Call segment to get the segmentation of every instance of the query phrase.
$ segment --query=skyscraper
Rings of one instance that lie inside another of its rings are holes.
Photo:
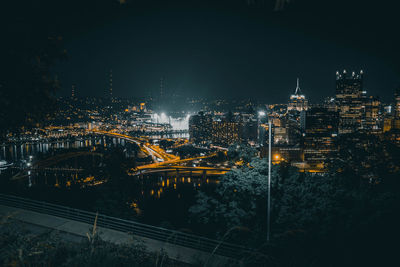
[[[202,113],[204,112],[199,112],[199,114],[190,116],[189,121],[189,129],[190,141],[196,143],[201,144],[205,144],[211,140],[212,123],[212,119],[211,115],[207,114]]]
[[[380,120],[380,116],[381,102],[378,97],[368,96],[370,97],[365,96],[364,98],[363,96],[363,110],[362,125],[362,129],[366,131],[367,132],[376,132],[376,133],[381,130]]]
[[[394,102],[395,116],[396,118],[400,119],[400,88],[398,88],[395,93],[395,104]]]
[[[361,128],[362,115],[363,109],[362,97],[363,89],[363,71],[361,70],[359,74],[356,75],[354,71],[350,76],[345,69],[341,74],[338,70],[336,73],[336,104],[338,109],[339,115],[339,134],[350,133],[355,132]]]
[[[109,96],[112,101],[113,98],[113,77],[112,68],[109,73]]]
[[[400,88],[398,88],[395,93],[394,113],[393,128],[398,131],[400,130]]]
[[[74,83],[71,88],[71,98],[74,99],[76,95],[76,86]]]
[[[331,111],[325,107],[313,107],[306,112],[305,118],[304,147],[304,160],[313,167],[323,167],[323,164],[328,157],[336,150],[335,140],[338,132],[338,125],[337,112]]]
[[[308,108],[308,102],[304,95],[301,92],[299,85],[299,80],[297,77],[297,85],[295,91],[295,93],[290,96],[290,98],[287,110],[289,111],[293,111],[291,110],[302,112],[300,111],[307,110]]]

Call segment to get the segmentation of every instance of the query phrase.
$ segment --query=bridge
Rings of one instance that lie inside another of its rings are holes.
[[[87,233],[97,217],[97,225],[99,228],[100,237],[105,240],[116,243],[126,243],[131,242],[132,238],[143,243],[149,251],[156,252],[163,250],[167,252],[169,257],[190,264],[198,264],[198,259],[204,262],[208,262],[210,266],[224,266],[233,260],[237,262],[246,257],[256,256],[264,255],[252,249],[239,245],[186,233],[139,223],[134,221],[126,220],[86,211],[29,199],[4,194],[0,194],[0,214],[5,215],[14,214],[15,219],[30,224],[47,228],[54,229],[60,232],[85,238]]]
[[[123,139],[123,140],[137,144],[142,150],[145,154],[152,156],[153,160],[158,161],[163,161],[167,160],[176,159],[177,157],[173,155],[167,153],[163,150],[161,148],[157,150],[156,146],[155,146],[148,144],[148,140],[144,138],[133,137],[126,135],[118,133],[106,131],[95,130],[91,130],[92,133],[104,135],[117,138]]]
[[[153,167],[148,167],[144,166],[132,174],[130,175],[137,176],[142,176],[146,174],[162,173],[166,176],[173,175],[179,177],[180,175],[199,176],[203,177],[205,180],[207,176],[219,176],[223,175],[231,169],[227,168],[205,167],[198,167],[174,166],[162,166],[164,165]]]
[[[60,162],[73,158],[90,155],[94,156],[103,157],[103,154],[101,153],[96,152],[92,151],[80,151],[78,152],[71,152],[63,154],[56,155],[36,162],[31,166],[22,170],[16,174],[12,177],[12,180],[15,180],[23,178],[28,176],[28,171],[33,170],[52,170],[57,169],[61,170],[62,168],[50,168],[50,166],[52,166]],[[64,168],[66,171],[70,171],[73,169],[71,168]],[[77,169],[78,171],[82,171],[82,169]]]
[[[130,137],[130,136],[117,133],[104,131],[92,130],[92,132],[105,135],[114,137],[121,138],[127,141],[134,142],[139,145],[143,144],[143,146],[146,150],[146,151],[158,160],[154,163],[143,165],[131,170],[131,175],[135,176],[137,175],[141,176],[145,174],[162,173],[167,175],[171,175],[171,173],[175,173],[178,177],[181,174],[188,174],[194,176],[202,176],[204,179],[207,175],[210,176],[220,176],[231,170],[228,168],[204,167],[199,166],[197,167],[179,166],[179,164],[188,163],[197,160],[205,159],[213,157],[217,155],[215,152],[209,155],[191,158],[181,159],[174,155],[167,153],[162,149],[158,146],[148,144],[148,140],[141,138]]]

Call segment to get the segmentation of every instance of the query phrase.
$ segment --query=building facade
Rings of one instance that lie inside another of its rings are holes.
[[[305,161],[312,166],[321,166],[331,154],[336,151],[336,141],[338,130],[338,113],[330,110],[325,107],[315,107],[307,110],[305,117],[305,127],[303,139],[304,157]]]
[[[362,128],[363,108],[363,103],[362,99],[363,89],[363,71],[361,70],[359,74],[356,75],[354,71],[350,76],[345,70],[341,73],[336,71],[336,103],[339,114],[339,133],[342,134],[348,133],[352,133]]]
[[[212,116],[208,114],[204,114],[203,112],[198,112],[200,113],[196,115],[192,115],[189,119],[189,131],[190,141],[194,143],[203,144],[205,144],[211,141],[212,123]]]

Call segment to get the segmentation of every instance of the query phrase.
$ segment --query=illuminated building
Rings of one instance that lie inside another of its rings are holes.
[[[251,142],[256,142],[258,138],[258,121],[254,115],[252,114],[242,114],[241,119],[243,122],[243,129],[242,138],[244,142],[248,142],[253,143]]]
[[[212,124],[212,143],[215,144],[224,146],[228,146],[233,144],[242,142],[243,123],[241,122],[233,121],[229,120],[225,120],[223,121],[213,121]]]
[[[395,116],[396,118],[400,119],[400,88],[398,88],[395,93],[395,103],[394,107],[395,111],[394,110]]]
[[[324,163],[331,153],[336,150],[335,142],[338,131],[338,112],[330,111],[325,107],[315,107],[307,110],[305,117],[305,129],[303,142],[304,150],[304,160],[312,166],[319,166]]]
[[[374,131],[376,132],[381,129],[380,122],[380,113],[381,103],[379,99],[375,97],[369,96],[371,97],[363,97],[363,108],[364,106],[362,121],[362,129],[368,131]]]
[[[386,106],[385,108],[384,121],[383,132],[395,131],[398,132],[400,131],[400,88],[398,89],[397,89],[394,95],[395,99],[394,108],[391,107],[393,106]]]
[[[295,91],[295,93],[291,95],[287,109],[289,111],[295,110],[300,112],[308,109],[308,102],[304,95],[301,92],[299,85],[299,80],[297,77],[297,85]]]
[[[393,128],[397,130],[400,130],[400,88],[398,88],[395,93],[394,113],[394,117]]]
[[[363,82],[363,71],[361,70],[359,74],[356,75],[354,71],[350,76],[347,73],[345,69],[342,73],[336,72],[336,104],[338,109],[339,115],[339,134],[350,133],[355,132],[361,128],[361,124],[363,108],[362,102]]]
[[[261,124],[259,127],[259,144],[260,144],[266,148],[269,142],[269,128],[268,124],[264,123],[266,124]],[[274,125],[272,124],[271,130],[272,128],[271,134],[271,138],[273,144],[275,140],[274,132],[275,133],[274,129]]]
[[[144,103],[140,103],[140,111],[142,112],[146,112],[146,104]]]
[[[303,111],[299,114],[287,113],[285,119],[287,138],[287,144],[292,146],[297,145],[300,143],[301,136],[302,132],[301,125],[301,114],[302,114],[307,111]]]
[[[74,83],[71,88],[71,98],[74,99],[76,94],[76,86]]]
[[[204,144],[210,142],[211,140],[212,123],[212,119],[211,115],[207,114],[202,113],[204,112],[199,112],[199,114],[190,116],[189,121],[189,131],[190,141],[196,143],[200,144]]]
[[[388,132],[392,130],[393,126],[393,121],[394,121],[392,117],[388,117],[384,118],[384,121],[383,132]]]
[[[249,114],[235,114],[229,113],[224,116],[215,116],[214,118],[210,115],[201,112],[197,115],[191,116],[189,120],[189,129],[190,141],[196,143],[205,144],[210,143],[221,146],[228,146],[232,144],[245,142],[255,144],[258,137],[257,131],[258,123],[256,119]]]

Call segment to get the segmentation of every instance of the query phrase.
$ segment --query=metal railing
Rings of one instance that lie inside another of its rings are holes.
[[[170,244],[181,246],[211,253],[217,246],[217,250],[213,253],[232,258],[240,258],[253,252],[251,249],[241,246],[190,234],[144,224],[133,221],[107,216],[108,215],[98,214],[97,224],[98,226],[123,232],[164,242]],[[44,214],[51,215],[84,223],[93,224],[97,213],[72,208],[40,201],[28,199],[10,195],[0,194],[0,204],[11,207],[19,208]]]

